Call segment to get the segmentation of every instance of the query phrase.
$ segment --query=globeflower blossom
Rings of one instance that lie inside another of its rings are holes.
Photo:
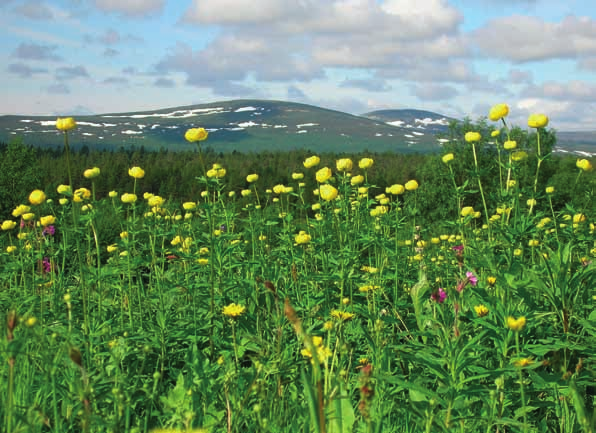
[[[488,116],[491,121],[497,121],[507,116],[509,112],[509,108],[507,104],[502,103],[494,105],[489,112],[489,116]]]
[[[549,121],[549,120],[547,116],[543,114],[531,114],[528,119],[528,126],[532,128],[542,128],[547,126]]]

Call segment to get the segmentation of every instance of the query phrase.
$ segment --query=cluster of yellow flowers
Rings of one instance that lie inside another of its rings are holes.
[[[243,314],[247,308],[239,304],[231,303],[223,308],[223,313],[224,315],[232,318],[236,318]]]
[[[315,347],[318,362],[321,363],[325,362],[327,358],[329,358],[332,354],[331,350],[326,346],[323,345],[323,338],[319,336],[313,336],[312,339],[313,346]],[[308,348],[301,349],[301,354],[306,357],[311,358],[311,362],[315,363],[314,362],[313,355]]]

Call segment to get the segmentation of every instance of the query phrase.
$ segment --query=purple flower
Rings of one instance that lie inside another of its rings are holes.
[[[224,224],[223,223],[220,227],[221,232],[224,233],[226,232],[227,228],[228,227]]]
[[[462,252],[464,248],[463,244],[461,244],[459,245],[453,246],[452,249],[454,251],[457,253],[461,253]]]
[[[50,261],[48,257],[44,257],[42,261],[42,265],[43,273],[47,273],[51,272],[52,268],[51,262]]]
[[[432,293],[430,299],[438,303],[442,303],[446,300],[447,295],[446,291],[442,288],[438,288],[438,290]]]
[[[466,274],[467,279],[472,286],[476,286],[478,282],[478,281],[477,277],[471,272],[469,270]]]
[[[42,235],[45,236],[51,236],[55,234],[55,227],[52,225],[50,225],[43,228]]]

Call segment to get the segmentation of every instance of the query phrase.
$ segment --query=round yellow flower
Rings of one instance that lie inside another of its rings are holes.
[[[354,186],[358,185],[364,182],[364,176],[360,175],[355,175],[357,176],[353,176],[350,180],[351,185]]]
[[[471,215],[473,216],[475,212],[472,206],[466,206],[461,209],[461,215],[462,217],[466,217]]]
[[[69,117],[65,118],[58,118],[56,121],[56,128],[61,131],[67,131],[75,128],[76,127],[76,123],[72,117]]]
[[[158,196],[153,196],[148,199],[148,205],[152,207],[156,207],[162,206],[165,201],[162,197]]]
[[[516,319],[514,317],[510,316],[508,317],[507,318],[507,327],[512,330],[516,332],[520,331],[525,327],[526,323],[526,317],[522,316]]]
[[[491,133],[491,137],[495,138],[495,137],[499,136],[501,131],[499,130],[493,130]]]
[[[109,192],[108,195],[111,198],[116,198],[118,196],[118,192],[113,190]]]
[[[555,188],[551,186],[547,187],[546,186],[545,192],[548,194],[553,194],[555,190]]]
[[[256,182],[259,178],[259,175],[257,174],[249,174],[248,176],[247,174],[246,180],[248,183],[252,183]]]
[[[338,171],[342,172],[344,171],[348,171],[352,170],[353,164],[350,158],[343,158],[336,161],[336,166]]]
[[[309,243],[311,240],[311,236],[307,233],[305,231],[301,231],[296,235],[295,236],[295,243],[299,245]]]
[[[320,163],[320,159],[317,155],[306,158],[303,163],[303,164],[305,168],[310,168],[314,167]]]
[[[512,150],[516,148],[517,146],[517,144],[515,140],[508,140],[503,143],[504,150]]]
[[[358,164],[361,169],[365,170],[369,168],[373,165],[374,162],[373,159],[369,158],[362,158],[359,162]]]
[[[2,222],[1,227],[0,225],[1,230],[5,231],[14,229],[16,226],[16,222],[11,220],[6,220]]]
[[[116,244],[112,244],[108,246],[107,245],[106,249],[108,253],[112,253],[117,251],[118,250],[118,246]]]
[[[543,114],[531,114],[528,119],[528,126],[532,128],[542,128],[547,126],[549,121],[549,120],[547,116]]]
[[[29,196],[29,202],[34,205],[39,205],[46,201],[46,196],[44,192],[40,190],[36,190],[32,191]]]
[[[136,194],[129,193],[125,193],[121,196],[121,200],[123,203],[130,204],[134,203],[137,201],[137,197]]]
[[[139,167],[136,166],[131,168],[128,171],[129,176],[130,176],[136,179],[139,179],[144,177],[145,173],[143,169]]]
[[[185,139],[190,142],[196,142],[206,140],[208,136],[208,132],[203,128],[191,128],[186,131],[185,135]]]
[[[245,189],[241,190],[241,196],[243,197],[247,197],[251,195],[252,191],[249,189]]]
[[[25,221],[29,221],[35,218],[35,214],[30,212],[22,215],[22,219]]]
[[[223,308],[223,314],[226,316],[235,318],[238,317],[244,313],[246,309],[247,308],[243,306],[238,304],[232,303]]]
[[[60,198],[59,200],[59,204],[61,205],[65,205],[70,201],[66,198]]]
[[[496,277],[492,276],[488,276],[490,277],[487,277],[487,283],[491,286],[493,286],[496,282],[497,281]]]
[[[511,154],[511,159],[514,161],[520,161],[525,159],[529,156],[528,155],[525,151],[518,150],[520,151],[516,151]]]
[[[442,158],[443,163],[447,164],[454,159],[454,155],[453,153],[450,153],[443,155]]]
[[[386,189],[386,192],[391,194],[394,195],[400,195],[404,193],[405,191],[405,189],[403,185],[399,184],[396,184],[392,185]]]
[[[323,183],[330,179],[332,175],[332,173],[331,169],[327,167],[323,167],[316,172],[316,178],[317,182],[322,183]]]
[[[530,206],[535,206],[537,203],[536,199],[532,198],[531,198],[527,200],[527,205]]]
[[[580,213],[581,214],[575,214],[573,217],[573,223],[575,224],[582,223],[586,221],[586,217],[585,215]]]
[[[477,132],[475,132],[469,131],[471,132],[467,132],[464,137],[465,141],[471,143],[480,141],[481,137],[481,134]]]
[[[73,201],[77,202],[81,202],[85,199],[89,199],[91,196],[91,192],[89,189],[85,188],[80,188],[76,190],[75,189],[73,196]]]
[[[590,171],[593,169],[592,165],[590,161],[586,159],[578,159],[576,163],[576,166],[583,171]]]
[[[184,202],[182,206],[184,207],[182,208],[189,211],[191,210],[195,210],[197,205],[196,206],[196,202]]]
[[[13,245],[9,245],[11,246],[7,246],[6,251],[6,252],[10,254],[11,253],[17,250],[17,247]]]
[[[528,241],[528,246],[531,247],[536,247],[540,245],[540,244],[539,240],[535,239],[532,239]]]
[[[490,110],[489,113],[489,119],[492,121],[497,121],[507,116],[509,112],[509,108],[507,104],[502,103],[494,105]]]
[[[330,201],[335,199],[336,198],[338,194],[338,190],[334,187],[333,186],[328,184],[323,184],[319,189],[319,194],[322,199],[326,201]]]
[[[295,180],[300,180],[304,178],[304,174],[302,173],[292,173],[292,179]]]
[[[71,193],[71,189],[70,185],[64,185],[62,184],[57,187],[57,192],[60,194],[69,194]]]
[[[215,163],[210,170],[207,171],[207,177],[212,178],[217,178],[219,179],[225,177],[226,173],[226,169],[224,168],[219,164]]]
[[[94,178],[100,175],[100,170],[98,167],[95,167],[85,170],[83,174],[85,178],[90,179]]]
[[[40,222],[41,226],[45,227],[51,225],[55,223],[55,217],[52,215],[48,215],[40,218]]]
[[[411,191],[417,190],[419,186],[416,180],[409,180],[404,186],[406,190]]]
[[[478,317],[482,317],[486,316],[489,312],[488,308],[482,304],[475,306],[474,309],[478,316]]]

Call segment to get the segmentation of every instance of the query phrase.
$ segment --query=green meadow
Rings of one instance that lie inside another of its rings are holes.
[[[37,158],[33,150],[14,142],[4,149],[0,182],[4,190],[0,239],[0,426],[2,432],[126,432],[315,432],[319,433],[378,432],[594,432],[596,420],[596,294],[595,178],[591,160],[552,156],[556,137],[545,115],[531,115],[523,129],[507,124],[508,106],[498,103],[485,120],[453,126],[441,154],[398,156],[380,153],[336,154],[296,151],[276,154],[226,155],[207,150],[210,138],[203,128],[191,128],[178,138],[181,145],[193,147],[193,152],[170,154],[71,152],[76,119],[57,119],[64,151]]]

